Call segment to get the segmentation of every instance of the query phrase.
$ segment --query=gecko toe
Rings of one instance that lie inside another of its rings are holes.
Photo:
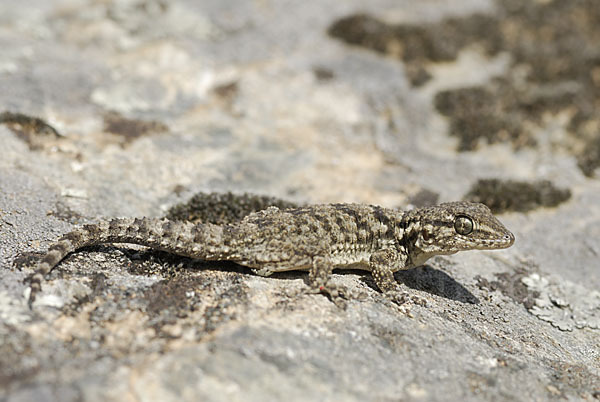
[[[427,300],[419,296],[413,295],[406,291],[402,291],[398,290],[399,291],[389,291],[385,293],[385,296],[394,303],[400,306],[409,304],[413,304],[425,307],[427,304]]]
[[[410,296],[408,292],[404,291],[389,291],[385,293],[386,297],[396,304],[401,306],[405,304],[410,300]]]

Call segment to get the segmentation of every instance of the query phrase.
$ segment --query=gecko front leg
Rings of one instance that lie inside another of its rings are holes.
[[[411,296],[408,292],[402,289],[395,279],[393,274],[396,267],[400,266],[404,267],[408,258],[392,248],[387,248],[377,251],[371,255],[369,263],[372,276],[376,284],[383,293],[394,302],[401,305],[411,300],[420,304],[424,304],[424,300],[420,298]]]

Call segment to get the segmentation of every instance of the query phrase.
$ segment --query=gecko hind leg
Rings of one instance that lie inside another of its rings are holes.
[[[331,275],[333,267],[328,257],[313,257],[310,264],[308,280],[308,286],[296,291],[287,292],[288,297],[295,297],[307,294],[314,294],[321,293],[327,295],[338,307],[345,308],[345,301],[349,296],[348,290],[344,287],[333,283],[331,279]],[[275,266],[262,266],[259,268],[251,268],[252,272],[257,275],[263,277],[267,277],[278,271]]]
[[[332,278],[333,264],[328,256],[317,256],[313,257],[308,279],[309,285],[308,293],[322,293],[328,295],[334,304],[339,307],[344,309],[347,307],[346,300],[350,299],[351,297],[350,291],[344,285],[337,285],[333,283]]]

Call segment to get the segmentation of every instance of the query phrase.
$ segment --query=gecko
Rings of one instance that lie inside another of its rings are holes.
[[[250,268],[257,275],[268,276],[276,272],[295,270],[308,271],[309,291],[326,294],[335,302],[349,297],[349,291],[331,280],[333,268],[348,268],[369,271],[377,287],[387,296],[399,303],[407,301],[407,294],[394,279],[394,272],[423,265],[430,258],[437,255],[447,255],[466,250],[489,250],[509,248],[516,238],[492,213],[484,204],[469,202],[449,202],[433,206],[406,210],[402,210],[362,204],[329,204],[283,209],[274,206],[249,214],[240,221],[219,225],[208,223],[195,223],[156,218],[117,218],[83,226],[65,235],[51,246],[28,279],[30,284],[29,303],[31,307],[47,275],[69,254],[85,247],[109,243],[127,243],[141,245],[179,255],[207,261],[231,261]]]

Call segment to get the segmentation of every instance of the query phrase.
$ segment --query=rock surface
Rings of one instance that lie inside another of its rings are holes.
[[[600,13],[595,0],[511,1],[471,0],[457,4],[437,0],[301,1],[27,0],[0,4],[0,336],[0,400],[165,400],[247,401],[282,400],[600,400],[600,174]],[[294,272],[263,279],[236,265],[193,261],[128,245],[95,247],[69,256],[51,275],[32,312],[27,308],[25,279],[39,254],[53,241],[77,225],[115,216],[160,216],[200,191],[264,194],[297,203],[362,202],[397,207],[461,199],[482,180],[495,180],[482,197],[499,201],[505,211],[499,218],[517,235],[514,247],[498,252],[475,252],[435,258],[425,266],[396,274],[397,280],[428,302],[405,310],[386,300],[366,274],[343,271],[335,280],[368,295],[341,310],[322,295],[292,296],[304,286],[305,274]],[[569,192],[557,202],[535,204],[537,197],[526,197],[527,208],[492,192],[507,188],[501,183],[520,183],[509,191],[539,187]]]

